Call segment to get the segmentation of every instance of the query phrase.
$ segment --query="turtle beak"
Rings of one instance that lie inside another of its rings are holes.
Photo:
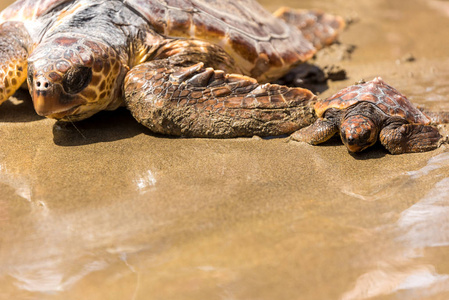
[[[370,146],[368,145],[364,146],[366,147],[361,147],[358,145],[351,142],[351,138],[348,138],[347,142],[345,144],[348,150],[348,151],[353,153],[360,152],[364,150]]]
[[[48,81],[44,76],[40,78],[36,78],[33,83],[31,88],[34,107],[38,115],[48,117],[46,118],[60,119],[72,113],[78,107],[84,103],[77,97],[71,97],[64,93],[62,87],[58,84],[54,84]]]
[[[353,153],[360,152],[375,144],[376,140],[373,136],[372,138],[371,136],[370,141],[365,141],[360,139],[360,136],[356,137],[350,134],[348,135],[341,134],[341,138],[343,142],[347,148],[349,152]]]

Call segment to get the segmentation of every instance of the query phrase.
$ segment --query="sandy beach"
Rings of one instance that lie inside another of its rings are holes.
[[[447,145],[426,153],[391,155],[379,145],[360,154],[351,156],[338,138],[319,146],[289,142],[285,138],[189,139],[156,135],[137,123],[126,109],[98,114],[86,121],[65,125],[37,116],[26,91],[20,91],[0,108],[0,299],[311,299],[449,299],[449,153]],[[449,110],[449,2],[442,0],[346,0],[260,2],[272,12],[281,5],[322,9],[353,21],[339,38],[341,45],[355,47],[348,58],[329,53],[319,56],[319,62],[336,65],[346,71],[347,79],[328,82],[328,87],[318,96],[324,98],[361,79],[369,80],[379,76],[403,93],[414,103],[432,110]],[[1,10],[13,1],[1,1]]]

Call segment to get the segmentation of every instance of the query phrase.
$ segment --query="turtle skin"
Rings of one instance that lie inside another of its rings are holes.
[[[5,101],[26,81],[36,111],[39,115],[62,121],[78,121],[89,117],[102,110],[112,110],[125,105],[138,121],[156,133],[192,137],[230,137],[260,135],[264,136],[288,134],[312,123],[316,117],[312,109],[317,97],[309,90],[268,83],[283,75],[295,66],[311,58],[318,49],[334,42],[345,25],[342,18],[317,11],[306,11],[283,8],[272,15],[254,0],[107,0],[18,0],[0,13],[0,102]]]
[[[392,154],[429,151],[439,147],[444,140],[432,121],[443,122],[442,118],[431,118],[418,109],[401,93],[383,81],[379,76],[371,81],[354,85],[344,89],[325,100],[316,102],[314,108],[318,118],[313,124],[292,134],[291,139],[310,143],[315,145],[326,141],[338,132],[349,152],[360,152],[373,145],[378,140]]]

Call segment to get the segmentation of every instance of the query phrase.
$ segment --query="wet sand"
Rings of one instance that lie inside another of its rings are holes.
[[[0,107],[0,299],[354,299],[449,299],[449,151],[446,145],[432,152],[392,156],[379,146],[358,155],[350,155],[338,139],[319,146],[285,142],[282,138],[270,139],[244,138],[223,140],[201,139],[180,139],[154,135],[132,119],[126,110],[104,113],[72,126],[63,126],[35,115],[28,96],[23,92]],[[301,7],[318,7],[356,21],[340,36],[341,44],[357,46],[351,58],[333,62],[347,71],[348,80],[329,83],[329,88],[320,96],[325,97],[362,78],[382,77],[418,104],[434,110],[449,110],[448,94],[449,90],[449,9],[447,1],[425,0],[391,1],[320,0],[302,2]],[[297,1],[282,1],[286,5],[298,7]],[[271,1],[265,1],[270,11],[276,8]],[[411,54],[416,60],[407,61]]]

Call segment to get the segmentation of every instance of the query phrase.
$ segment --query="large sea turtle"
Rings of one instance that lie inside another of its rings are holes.
[[[89,117],[102,110],[113,110],[125,104],[137,120],[157,133],[197,137],[228,137],[260,135],[264,136],[290,133],[312,122],[315,118],[311,104],[316,98],[309,90],[266,83],[283,75],[294,66],[309,59],[320,48],[333,42],[344,25],[342,18],[315,11],[280,9],[273,15],[252,0],[18,0],[0,14],[0,102],[7,100],[26,80],[36,111],[39,115],[64,121],[77,121]]]

